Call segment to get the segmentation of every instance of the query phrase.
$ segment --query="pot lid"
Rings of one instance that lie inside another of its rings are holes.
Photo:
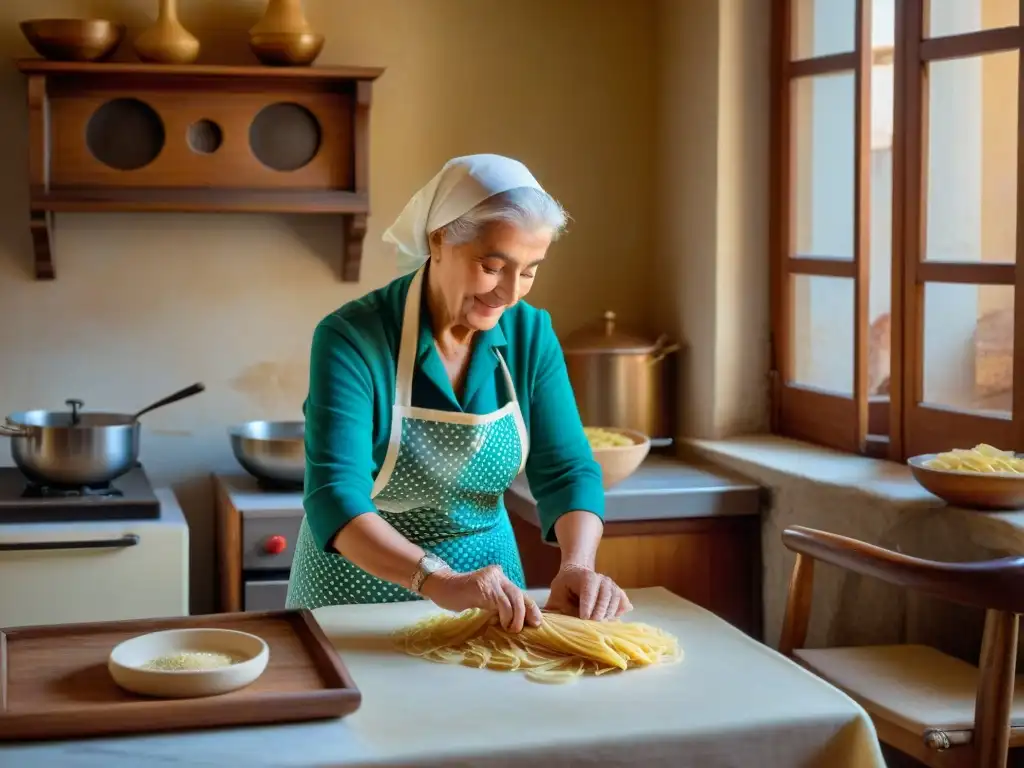
[[[594,322],[567,335],[562,344],[564,354],[651,354],[658,348],[661,340],[655,340],[618,328],[615,311],[605,311],[601,320]]]

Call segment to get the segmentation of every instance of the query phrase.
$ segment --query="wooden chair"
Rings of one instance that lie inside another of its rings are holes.
[[[794,525],[783,532],[784,546],[798,554],[790,582],[779,650],[857,700],[870,713],[881,741],[925,764],[937,768],[958,767],[1007,768],[1009,748],[1024,745],[1024,685],[1017,696],[1014,691],[1019,616],[1024,610],[1024,556],[972,563],[946,563],[914,558],[849,538]],[[809,622],[815,560],[941,599],[987,609],[979,669],[927,646],[907,645],[820,649],[803,649]]]

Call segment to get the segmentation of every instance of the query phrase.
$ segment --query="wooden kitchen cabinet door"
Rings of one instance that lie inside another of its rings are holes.
[[[661,586],[711,611],[760,640],[761,632],[761,574],[760,519],[755,515],[631,523],[608,523],[597,557],[596,568],[625,589]],[[547,588],[557,572],[560,560],[559,550],[541,542],[538,528],[513,515],[512,520],[520,550],[528,588]]]

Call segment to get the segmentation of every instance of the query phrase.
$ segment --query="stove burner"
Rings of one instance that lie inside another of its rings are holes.
[[[160,518],[160,503],[142,467],[137,466],[111,483],[89,486],[54,486],[30,481],[15,467],[0,467],[0,525],[7,524],[111,520],[133,520],[156,519]]]
[[[86,496],[95,497],[123,497],[123,491],[109,484],[94,486],[64,487],[41,485],[29,482],[20,497],[33,499],[46,498],[73,498]]]

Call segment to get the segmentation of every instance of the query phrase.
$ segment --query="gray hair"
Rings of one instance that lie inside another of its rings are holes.
[[[475,240],[486,225],[496,222],[508,223],[530,230],[547,228],[552,230],[552,240],[557,239],[564,231],[568,222],[568,214],[556,200],[543,190],[531,187],[521,187],[491,196],[459,218],[440,228],[445,242],[454,245],[464,244]]]

